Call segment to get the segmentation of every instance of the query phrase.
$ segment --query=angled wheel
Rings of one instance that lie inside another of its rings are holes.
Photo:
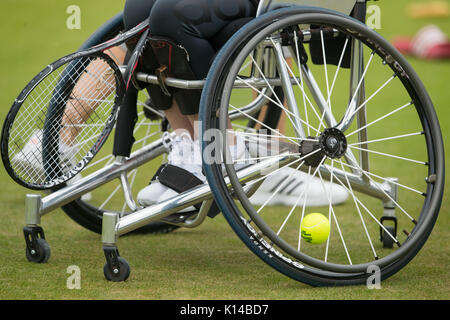
[[[106,263],[104,266],[104,275],[107,280],[114,282],[119,282],[126,281],[130,275],[131,271],[130,267],[128,263],[124,258],[120,257],[118,257],[119,268],[117,269],[111,270],[110,266]]]
[[[258,175],[248,176],[229,155],[232,139],[223,139],[223,145],[216,146],[225,156],[220,159],[225,163],[226,175],[220,162],[205,161],[204,169],[215,198],[231,227],[253,252],[272,267],[292,278],[315,286],[361,284],[367,280],[369,266],[379,266],[382,280],[396,273],[416,255],[428,237],[435,223],[443,196],[444,170],[443,144],[439,124],[431,101],[420,79],[400,53],[378,34],[355,19],[324,9],[292,7],[274,11],[255,19],[234,35],[219,53],[208,76],[201,103],[201,117],[204,133],[212,129],[221,131],[223,137],[245,135],[250,143],[265,141],[272,153],[252,154],[248,162],[250,166],[270,165]],[[273,94],[270,100],[286,114],[286,130],[281,133],[270,130],[270,142],[267,133],[252,135],[232,130],[230,134],[229,115],[237,111],[252,121],[254,117],[243,110],[242,87],[261,93],[264,88]],[[329,219],[331,227],[327,241],[319,245],[311,245],[301,239],[300,226],[305,215],[312,212],[320,212]],[[273,184],[264,202],[257,203],[247,193],[248,189],[277,177],[284,168],[289,168],[293,175],[304,174],[303,187],[291,185],[289,177]],[[378,221],[387,207],[395,208],[399,226],[410,235],[393,234]],[[279,76],[266,76],[259,58],[266,51],[272,56]],[[289,187],[294,201],[274,205],[271,201]],[[379,235],[379,227],[395,245],[393,250],[382,250]],[[312,196],[324,200],[320,207],[311,208],[306,205]],[[254,77],[242,76],[241,68],[251,62]],[[281,84],[286,101],[278,97],[272,88]],[[336,201],[337,189],[345,190],[346,200]],[[202,144],[205,153],[214,141],[205,139]],[[289,49],[294,63],[290,66],[284,54]],[[330,42],[334,44],[334,60],[330,55]]]
[[[383,248],[390,249],[392,249],[393,248],[395,243],[394,240],[395,239],[397,235],[396,235],[394,227],[388,226],[384,229],[387,229],[381,231],[382,234],[381,239],[382,237]],[[389,236],[392,235],[393,237]]]
[[[42,239],[38,239],[37,238],[35,248],[31,249],[27,247],[26,250],[26,257],[28,261],[38,263],[47,263],[50,257],[51,253],[50,247],[46,240]]]

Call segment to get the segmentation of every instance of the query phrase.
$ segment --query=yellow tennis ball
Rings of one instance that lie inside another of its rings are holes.
[[[330,224],[328,220],[325,216],[320,213],[310,213],[303,218],[301,225],[301,235],[304,240],[309,243],[314,244],[321,244],[327,240],[330,232]]]

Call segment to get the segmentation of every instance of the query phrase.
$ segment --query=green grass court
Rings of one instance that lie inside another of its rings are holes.
[[[100,236],[80,227],[59,209],[43,217],[42,224],[52,251],[49,264],[30,264],[25,257],[25,245],[22,232],[25,194],[31,192],[14,183],[0,165],[0,201],[2,205],[0,232],[0,299],[257,299],[290,300],[315,299],[450,299],[450,225],[448,192],[445,193],[439,218],[429,239],[416,257],[403,270],[381,283],[381,290],[370,290],[365,286],[330,288],[314,288],[287,278],[261,261],[240,241],[222,216],[207,220],[197,229],[181,229],[166,235],[132,235],[121,237],[118,242],[119,250],[131,265],[131,276],[126,283],[112,283],[105,280],[103,274],[104,258]],[[0,119],[2,123],[13,101],[28,81],[48,63],[76,50],[86,38],[106,20],[122,10],[124,1],[110,1],[62,0],[58,1],[4,0],[0,16],[2,23],[0,34],[3,44],[0,54]],[[426,61],[408,58],[425,85],[434,103],[444,137],[444,146],[448,153],[448,135],[450,131],[450,87],[448,83],[450,76],[450,61]],[[450,18],[413,20],[406,15],[407,0],[385,1],[373,3],[381,6],[381,29],[377,31],[389,40],[396,35],[412,35],[425,24],[435,23],[450,36]],[[81,8],[81,30],[68,30],[66,7],[74,4]],[[67,267],[77,265],[81,270],[81,290],[70,290],[66,287]],[[147,180],[151,177],[154,168],[149,168]]]

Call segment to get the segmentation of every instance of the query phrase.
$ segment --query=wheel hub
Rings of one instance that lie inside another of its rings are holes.
[[[334,159],[339,158],[346,152],[347,146],[347,141],[345,135],[339,129],[333,128],[329,128],[324,130],[319,139],[319,143],[321,148],[326,155],[330,158]]]
[[[301,156],[305,158],[305,164],[312,167],[317,167],[325,156],[329,158],[334,159],[339,158],[344,155],[347,149],[347,141],[345,135],[339,129],[333,128],[326,128],[319,137],[308,137],[308,140],[302,141],[299,148]]]

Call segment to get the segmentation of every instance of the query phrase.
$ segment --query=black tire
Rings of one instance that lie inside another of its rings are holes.
[[[32,254],[28,248],[27,246],[26,250],[26,257],[29,262],[40,263],[47,263],[50,257],[51,253],[50,247],[46,240],[40,238],[36,240],[36,248],[34,248],[34,252]]]
[[[391,237],[383,230],[382,231],[382,238],[383,248],[390,249],[391,249],[394,247],[394,243],[395,243]],[[388,232],[395,237],[395,228],[390,226],[388,226],[387,228],[386,226],[387,232]]]
[[[380,267],[382,280],[388,278],[404,267],[419,251],[428,237],[436,221],[442,200],[444,181],[444,153],[442,139],[438,121],[431,101],[420,80],[403,56],[379,35],[356,20],[329,10],[314,8],[291,7],[270,12],[252,21],[233,36],[218,54],[208,75],[201,101],[200,115],[203,125],[203,132],[210,129],[226,128],[226,117],[229,100],[223,93],[229,94],[233,79],[240,65],[250,51],[250,46],[255,45],[277,30],[293,25],[305,25],[322,23],[335,28],[346,34],[350,33],[380,56],[385,58],[391,68],[399,78],[406,91],[412,98],[423,129],[429,161],[425,163],[428,171],[427,176],[432,177],[433,182],[426,184],[425,200],[418,219],[410,221],[414,223],[411,234],[394,254],[378,259],[375,255],[375,261],[370,263]],[[230,225],[239,237],[258,257],[278,271],[296,280],[315,286],[328,286],[364,284],[370,275],[367,271],[368,264],[353,265],[344,267],[340,264],[322,263],[298,251],[292,250],[282,240],[276,241],[278,236],[254,210],[237,178],[232,164],[225,165],[234,190],[234,198],[237,193],[243,210],[237,206],[224,180],[221,164],[204,164],[205,173],[216,201]],[[208,142],[202,141],[202,149],[208,147]],[[231,72],[233,77],[226,79]]]
[[[120,257],[118,257],[119,267],[120,271],[118,273],[114,273],[106,262],[105,266],[104,264],[104,274],[105,278],[109,281],[116,282],[122,282],[127,280],[131,272],[130,267],[128,263],[124,258]]]

